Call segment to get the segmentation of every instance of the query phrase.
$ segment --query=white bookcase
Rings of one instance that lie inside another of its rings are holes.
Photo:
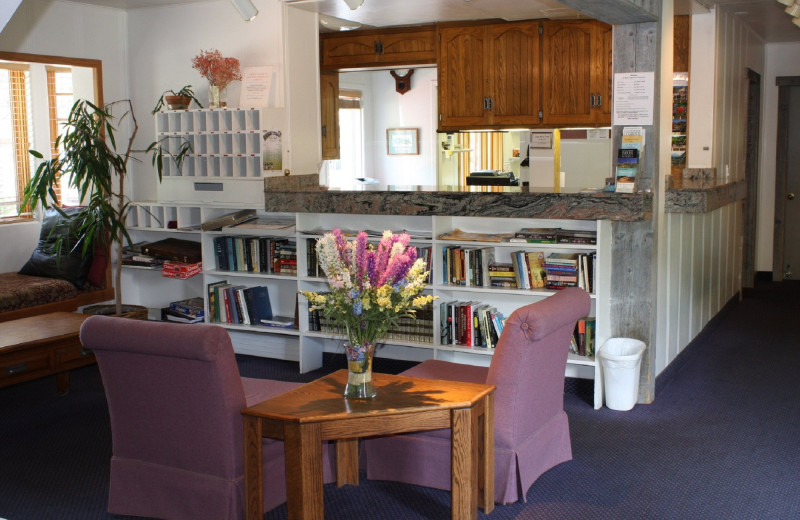
[[[491,361],[492,350],[441,344],[437,325],[440,321],[438,301],[475,300],[491,304],[507,316],[516,308],[553,295],[555,291],[543,289],[514,289],[458,286],[442,283],[442,248],[460,243],[436,238],[457,228],[465,232],[506,233],[525,227],[555,227],[597,231],[597,245],[535,244],[504,242],[464,242],[460,244],[472,247],[493,247],[498,261],[506,260],[514,250],[597,252],[591,313],[596,318],[596,347],[600,346],[609,336],[610,222],[565,220],[431,216],[375,216],[303,213],[291,214],[259,214],[294,222],[294,228],[265,230],[226,228],[220,231],[201,232],[195,229],[202,221],[242,208],[229,205],[208,206],[155,203],[139,203],[132,217],[130,230],[138,239],[155,240],[167,233],[182,233],[202,242],[203,274],[186,280],[165,279],[158,273],[125,270],[140,294],[139,304],[160,308],[177,299],[200,295],[207,299],[207,284],[221,281],[248,286],[268,285],[273,314],[293,316],[296,304],[299,318],[299,330],[228,324],[219,324],[229,331],[237,353],[297,361],[302,373],[321,367],[323,352],[342,352],[343,337],[332,333],[309,330],[307,301],[297,295],[300,290],[322,291],[327,288],[326,279],[308,275],[308,247],[322,232],[333,228],[405,231],[412,233],[412,246],[431,247],[432,277],[426,292],[440,298],[434,305],[434,333],[429,342],[414,342],[403,340],[386,340],[377,351],[377,356],[418,361],[435,358],[455,362],[487,366]],[[220,270],[216,264],[214,237],[237,235],[266,236],[295,239],[297,249],[297,275],[265,274]],[[602,406],[602,382],[598,359],[569,354],[566,376],[595,380],[594,407]],[[167,222],[176,220],[176,229],[167,229]]]

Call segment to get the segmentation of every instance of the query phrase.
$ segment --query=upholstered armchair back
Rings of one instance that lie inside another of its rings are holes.
[[[530,435],[563,409],[564,377],[570,341],[577,319],[588,315],[590,310],[590,295],[580,288],[567,288],[550,297],[515,310],[507,320],[490,365],[486,383],[496,385],[495,402],[495,429],[496,441],[502,445],[513,446]]]
[[[169,465],[190,471],[232,479],[243,473],[242,450],[243,437],[241,411],[245,406],[245,395],[228,334],[220,327],[201,324],[183,326],[93,315],[83,325],[81,336],[84,346],[95,352],[106,391],[113,434],[113,451],[115,457]]]

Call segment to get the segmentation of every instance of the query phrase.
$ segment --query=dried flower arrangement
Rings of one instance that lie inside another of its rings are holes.
[[[192,59],[192,67],[200,72],[200,74],[208,80],[210,85],[223,90],[233,81],[241,81],[242,77],[239,60],[235,58],[223,57],[219,50],[212,49],[208,51],[202,51]]]

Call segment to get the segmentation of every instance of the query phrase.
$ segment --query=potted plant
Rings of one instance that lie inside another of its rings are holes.
[[[170,110],[183,110],[188,109],[193,100],[200,108],[204,107],[196,97],[192,89],[192,85],[185,85],[179,91],[169,90],[164,91],[158,101],[151,113],[156,114],[165,106]]]
[[[54,148],[61,151],[59,155],[40,163],[24,190],[22,205],[34,210],[40,203],[44,209],[53,207],[63,215],[53,188],[63,176],[67,176],[69,185],[76,188],[83,205],[80,211],[73,217],[77,223],[78,239],[72,250],[79,249],[84,256],[94,251],[96,244],[107,250],[115,244],[117,257],[121,260],[124,243],[132,243],[126,227],[126,219],[131,206],[125,194],[125,182],[134,150],[133,145],[138,128],[130,100],[116,101],[101,108],[86,100],[77,100],[72,107],[63,131],[56,140]],[[167,136],[151,143],[145,151],[150,154],[160,182],[162,178],[164,158],[172,159],[179,169],[185,156],[192,151],[191,144],[183,138],[176,152],[171,152],[167,142],[177,137]],[[121,276],[122,265],[119,260],[115,266],[115,314],[122,314]],[[117,128],[126,118],[130,118],[130,134],[124,144],[118,145],[116,137]],[[43,159],[43,154],[34,150],[29,150],[37,159]],[[59,253],[64,244],[57,241],[54,246]],[[116,117],[112,113],[114,109],[121,110],[123,115]]]

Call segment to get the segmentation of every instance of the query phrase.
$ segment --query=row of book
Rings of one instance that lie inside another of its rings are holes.
[[[387,332],[386,339],[407,341],[416,343],[433,344],[434,323],[433,316],[433,306],[429,305],[422,309],[417,310],[415,318],[400,318],[392,328]],[[309,310],[309,330],[336,334],[346,336],[346,330],[327,319],[320,310]]]
[[[581,356],[592,357],[595,355],[596,334],[595,329],[596,321],[594,317],[586,317],[578,320],[571,339],[570,352]]]
[[[522,228],[514,233],[514,237],[508,240],[511,242],[519,242],[549,244],[586,244],[593,245],[597,243],[597,238],[596,231],[586,230],[574,230],[559,228]]]
[[[457,345],[467,347],[478,347],[491,349],[495,347],[503,329],[506,319],[496,308],[488,304],[475,301],[450,301],[440,303],[440,341],[442,345]]]
[[[545,258],[544,267],[546,274],[546,288],[558,290],[568,287],[579,287],[589,292],[594,291],[594,277],[596,258],[596,253],[552,253]]]
[[[251,325],[261,325],[263,320],[271,320],[273,316],[268,286],[249,286],[231,284],[225,280],[207,284],[209,322]]]
[[[217,270],[270,274],[278,274],[297,275],[297,256],[296,241],[291,239],[276,237],[265,237],[234,235],[223,235],[214,238],[214,248]]]

